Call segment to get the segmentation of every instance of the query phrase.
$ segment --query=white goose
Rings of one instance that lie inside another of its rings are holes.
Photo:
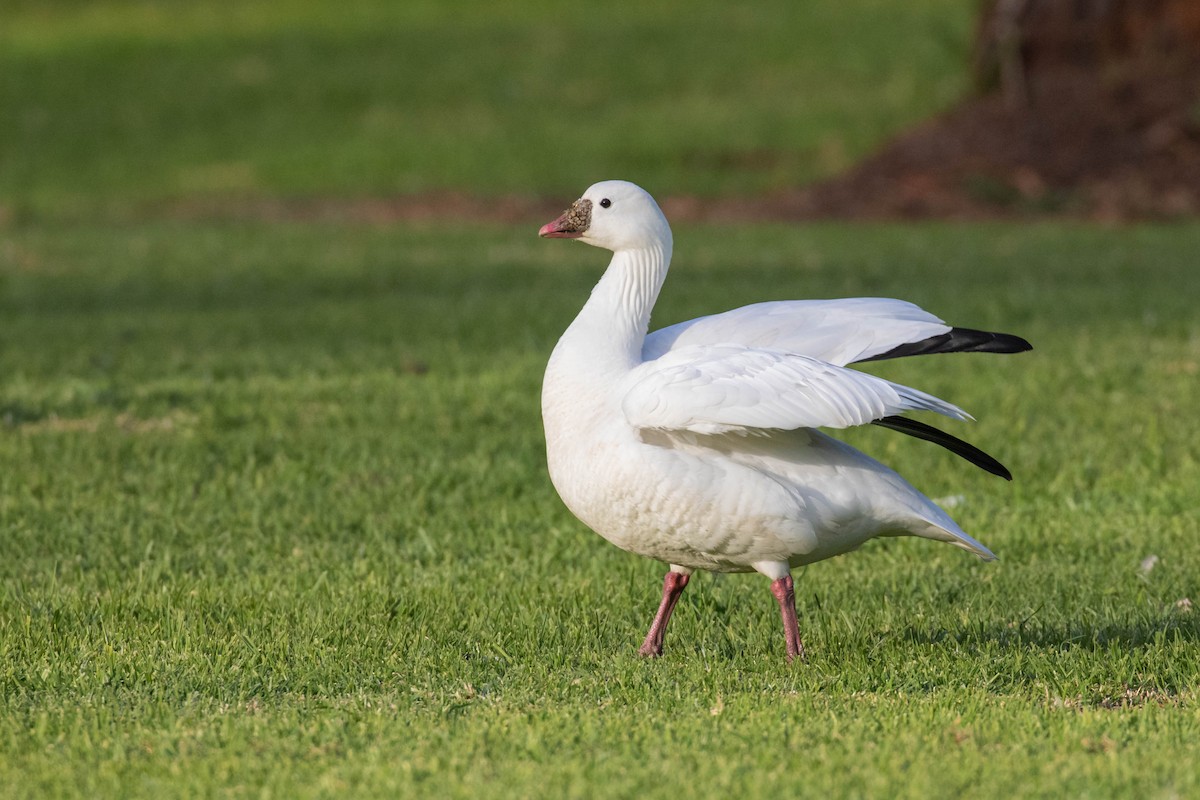
[[[804,655],[796,618],[791,568],[848,552],[875,536],[912,535],[947,542],[991,561],[993,553],[962,531],[948,515],[895,472],[853,448],[816,430],[875,423],[938,443],[996,475],[1012,478],[1001,464],[969,444],[929,426],[897,415],[913,410],[933,411],[957,419],[970,418],[961,409],[927,394],[845,367],[849,363],[909,355],[957,351],[1016,352],[1032,348],[1019,337],[952,327],[907,301],[873,298],[761,303],[674,325],[647,336],[649,318],[668,269],[672,248],[671,229],[654,199],[640,187],[622,180],[596,183],[560,217],[539,229],[542,237],[573,238],[614,251],[611,262],[584,307],[556,345],[545,373],[542,401],[550,478],[568,508],[591,529],[621,549],[669,563],[660,607],[639,653],[660,656],[668,619],[693,570],[760,573],[769,578],[783,618],[788,660]]]

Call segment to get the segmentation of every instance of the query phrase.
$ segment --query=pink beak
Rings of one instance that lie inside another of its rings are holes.
[[[583,235],[583,231],[575,231],[570,229],[570,224],[567,219],[570,212],[568,210],[554,220],[542,226],[539,230],[538,235],[543,238],[579,238]]]

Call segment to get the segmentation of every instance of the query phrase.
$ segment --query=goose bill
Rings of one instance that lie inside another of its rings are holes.
[[[545,238],[579,238],[589,229],[591,218],[591,200],[580,199],[553,221],[541,227],[539,231],[539,236]]]

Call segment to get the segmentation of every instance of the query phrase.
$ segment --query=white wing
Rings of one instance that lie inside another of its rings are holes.
[[[912,410],[929,410],[959,419],[970,418],[963,410],[925,393],[863,373],[804,356],[772,350],[727,345],[686,347],[671,351],[655,361],[642,364],[633,371],[621,405],[627,421],[635,427],[687,431],[704,434],[810,427],[844,428]]]
[[[645,361],[655,360],[668,352],[692,345],[718,345],[733,344],[806,355],[840,366],[881,354],[898,346],[948,332],[951,328],[935,316],[908,302],[884,298],[851,298],[847,299],[764,302],[676,324],[651,333],[646,339],[642,354]]]

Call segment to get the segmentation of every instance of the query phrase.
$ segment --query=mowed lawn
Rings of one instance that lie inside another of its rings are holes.
[[[663,193],[741,194],[790,186],[846,168],[887,135],[950,104],[963,90],[972,10],[959,0],[844,0],[835,4],[762,0],[751,6],[690,0],[564,5],[558,1],[319,0],[6,0],[0,26],[0,210],[15,218],[119,218],[162,207],[285,196],[330,198],[450,189],[482,195],[572,193],[601,178],[635,178]]]
[[[560,196],[564,205],[596,178],[629,177],[662,194],[748,195],[831,174],[960,94],[973,6],[956,1],[723,4],[403,3],[12,0],[0,14],[0,793],[12,797],[773,797],[1185,797],[1200,794],[1200,511],[1198,223],[1103,228],[1078,224],[677,226],[677,262],[654,318],[657,326],[763,299],[881,295],[911,299],[959,324],[1021,333],[1037,348],[1021,357],[943,356],[872,365],[872,370],[958,403],[980,419],[946,426],[1002,459],[1017,477],[1005,484],[932,445],[872,427],[845,437],[901,471],[1001,556],[990,565],[935,542],[890,539],[795,574],[807,663],[786,665],[777,607],[761,576],[697,576],[680,602],[660,661],[634,656],[659,599],[662,566],[617,551],[572,519],[546,477],[537,399],[544,362],[606,263],[602,251],[534,236],[543,218],[510,227],[468,217],[418,225],[269,221],[278,206],[432,191]]]
[[[881,294],[907,297],[961,322],[1021,331],[1038,346],[1026,357],[946,356],[881,365],[879,372],[947,396],[980,417],[951,427],[1005,460],[1017,478],[1006,484],[925,443],[873,428],[852,438],[936,497],[951,497],[957,519],[1001,556],[989,565],[936,542],[891,539],[796,574],[808,663],[786,666],[776,606],[760,576],[699,577],[686,591],[660,661],[633,655],[658,600],[661,566],[620,552],[585,530],[557,501],[544,470],[537,395],[544,358],[601,270],[603,253],[572,243],[538,241],[530,228],[160,225],[10,230],[4,244],[0,507],[5,557],[0,562],[0,781],[15,796],[507,796],[674,795],[683,781],[696,796],[808,794],[912,796],[1187,796],[1198,791],[1200,652],[1200,555],[1196,546],[1200,427],[1194,410],[1200,339],[1193,310],[1200,227],[940,226],[685,227],[657,319],[661,324],[761,298]]]

